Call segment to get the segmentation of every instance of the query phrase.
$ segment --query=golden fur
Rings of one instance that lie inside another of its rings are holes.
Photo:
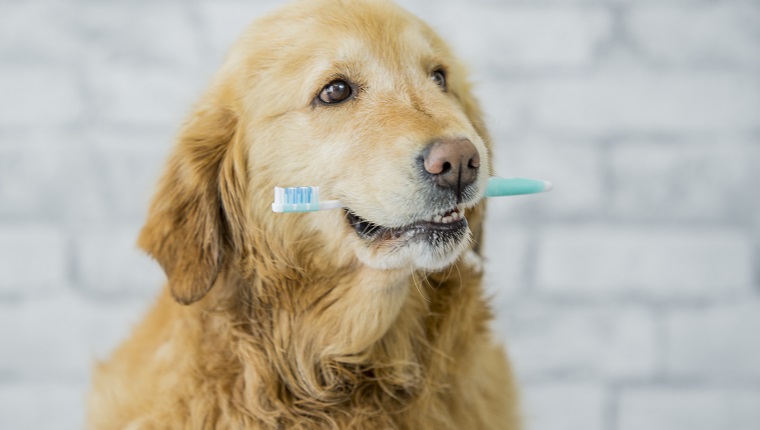
[[[95,370],[87,417],[90,429],[511,429],[520,428],[513,378],[502,348],[494,343],[488,325],[492,314],[483,296],[479,266],[465,262],[479,253],[484,202],[470,201],[466,214],[473,238],[434,254],[424,244],[416,248],[392,241],[374,248],[361,241],[340,210],[301,214],[273,214],[270,208],[273,186],[320,185],[325,195],[338,197],[353,211],[383,225],[402,225],[427,210],[415,196],[422,186],[409,178],[410,163],[432,138],[463,135],[472,141],[481,155],[480,188],[488,174],[490,143],[463,68],[431,28],[393,4],[374,0],[306,0],[288,6],[254,23],[234,46],[212,84],[182,128],[138,243],[160,263],[168,277],[167,286],[150,313],[121,347]],[[338,75],[362,84],[357,98],[337,106],[320,106],[312,102],[320,89]],[[431,68],[442,66],[448,71],[446,92],[430,80]]]

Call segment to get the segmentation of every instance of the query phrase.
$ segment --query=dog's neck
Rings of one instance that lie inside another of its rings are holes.
[[[329,278],[319,273],[302,273],[299,278],[286,277],[265,279],[255,276],[245,278],[226,274],[219,279],[213,293],[202,305],[217,311],[205,314],[216,321],[207,336],[218,336],[218,325],[222,324],[226,333],[236,347],[226,366],[238,369],[235,384],[239,386],[240,402],[256,416],[323,415],[329,422],[327,408],[348,408],[352,405],[375,405],[383,410],[403,409],[414,399],[422,395],[421,388],[448,384],[447,367],[456,355],[467,354],[461,347],[467,338],[483,331],[490,316],[483,312],[478,275],[461,263],[441,273],[430,275],[419,273],[391,275],[363,267],[331,274]],[[461,324],[461,330],[442,330],[444,324]],[[260,399],[278,399],[263,404]],[[474,319],[462,323],[457,318]],[[449,333],[445,339],[438,334]]]

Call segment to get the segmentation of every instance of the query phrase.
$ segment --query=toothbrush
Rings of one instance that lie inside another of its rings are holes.
[[[273,212],[283,213],[292,212],[308,212],[341,208],[345,206],[338,200],[328,200],[320,201],[319,187],[291,187],[287,188],[275,187],[272,208]],[[552,182],[523,178],[506,178],[492,177],[488,179],[484,197],[495,197],[531,194],[549,191],[553,188]]]

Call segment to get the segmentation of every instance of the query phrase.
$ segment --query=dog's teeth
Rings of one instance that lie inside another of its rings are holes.
[[[460,205],[454,208],[454,209],[433,215],[429,215],[423,218],[423,221],[428,222],[447,224],[464,218],[463,212],[464,208],[460,209]]]

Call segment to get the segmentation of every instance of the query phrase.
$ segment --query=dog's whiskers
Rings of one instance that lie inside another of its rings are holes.
[[[422,299],[428,303],[433,303],[431,302],[433,301],[426,297],[425,296],[420,288],[415,272],[414,267],[410,266],[412,279],[413,283],[419,294]]]

